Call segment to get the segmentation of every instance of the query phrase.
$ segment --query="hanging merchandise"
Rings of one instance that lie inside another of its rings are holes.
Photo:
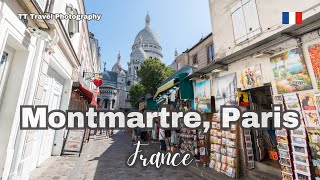
[[[235,178],[239,177],[238,170],[238,153],[237,146],[237,130],[236,125],[232,125],[231,130],[221,130],[220,118],[220,114],[216,113],[213,115],[212,124],[212,128],[210,132],[211,151],[209,167],[213,168],[215,171],[223,173],[230,177]]]

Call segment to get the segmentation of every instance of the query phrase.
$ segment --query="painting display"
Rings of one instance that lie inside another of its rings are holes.
[[[276,88],[278,93],[281,94],[294,92],[312,89],[311,79],[309,75],[305,61],[303,57],[302,50],[301,48],[295,48],[277,55],[270,58],[274,75]]]
[[[213,84],[214,90],[216,113],[220,112],[220,106],[227,105],[238,105],[237,98],[238,98],[237,93],[237,84],[236,73],[234,73],[214,79]]]
[[[300,94],[299,96],[300,100],[303,110],[316,110],[315,99],[315,98],[314,94]]]
[[[238,98],[239,106],[249,107],[247,106],[251,105],[249,103],[249,97],[248,92],[244,92],[238,91]]]
[[[260,64],[256,64],[254,65],[246,68],[241,71],[240,81],[241,83],[241,89],[243,90],[255,88],[263,86],[262,73]]]
[[[308,48],[308,50],[310,58],[314,73],[316,78],[317,84],[318,89],[320,90],[320,44],[313,44],[315,45],[310,45]]]
[[[206,80],[198,82],[195,85],[195,104],[196,110],[199,110],[200,112],[211,113],[211,85],[210,80]]]

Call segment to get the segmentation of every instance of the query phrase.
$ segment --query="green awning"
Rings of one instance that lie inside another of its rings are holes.
[[[176,72],[168,78],[162,82],[162,83],[158,89],[157,90],[156,94],[154,95],[154,99],[156,99],[159,94],[169,89],[174,86],[176,78],[180,80],[179,75],[184,74],[184,78],[195,70],[194,69],[192,66],[185,66]],[[193,95],[193,92],[192,93]]]
[[[180,94],[180,99],[187,99],[191,100],[194,99],[193,83],[189,78],[185,78],[189,75],[187,73],[183,73],[179,75],[180,87],[179,86]]]
[[[146,107],[145,109],[148,110],[158,110],[158,105],[156,101],[154,101],[152,97],[150,98],[148,98],[146,102],[147,102]]]
[[[174,80],[176,79],[173,79],[171,80],[165,84],[159,87],[157,90],[156,94],[154,95],[154,99],[162,92],[163,92],[174,86]]]

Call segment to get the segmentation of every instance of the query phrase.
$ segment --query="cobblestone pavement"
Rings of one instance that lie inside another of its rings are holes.
[[[114,134],[112,138],[106,139],[102,136],[90,141],[86,146],[84,151],[79,158],[77,155],[54,157],[49,158],[43,165],[32,172],[30,179],[35,180],[35,179],[44,180],[54,179],[65,180],[118,180],[134,179],[145,180],[181,180],[187,179],[193,180],[202,179],[202,178],[194,174],[186,167],[173,168],[175,167],[162,166],[159,170],[152,166],[147,167],[143,167],[138,163],[132,167],[128,167],[126,164],[128,157],[135,151],[135,147],[130,140],[130,136],[127,132],[119,131],[118,133]],[[157,152],[159,148],[159,143],[153,143],[149,142],[149,146],[142,150],[147,154]]]

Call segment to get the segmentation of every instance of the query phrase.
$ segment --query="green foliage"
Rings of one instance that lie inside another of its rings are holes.
[[[158,59],[154,58],[151,58],[147,59],[142,63],[140,68],[137,72],[138,77],[141,79],[140,84],[145,87],[146,92],[144,93],[149,93],[152,95],[156,94],[157,89],[163,81],[174,73],[174,70],[173,70],[167,66]]]
[[[139,103],[141,99],[141,98],[145,93],[145,88],[142,84],[138,83],[135,84],[134,84],[130,87],[129,91],[130,95],[130,99],[129,100],[133,108],[134,108],[138,109],[139,107]]]

